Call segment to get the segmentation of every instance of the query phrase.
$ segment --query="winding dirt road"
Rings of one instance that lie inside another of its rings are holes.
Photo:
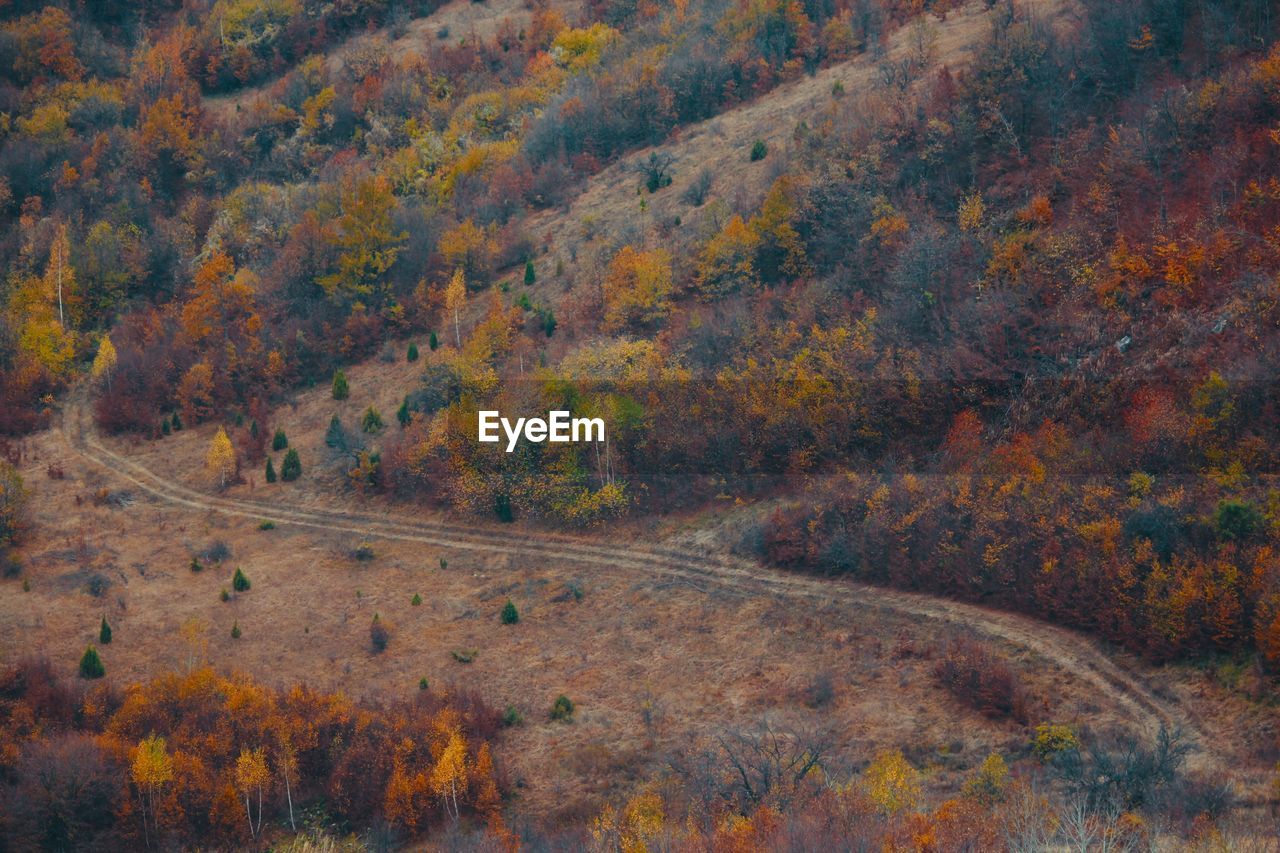
[[[1189,712],[1175,702],[1158,695],[1139,677],[1109,658],[1087,637],[1025,616],[911,592],[858,584],[847,580],[782,574],[749,560],[685,550],[521,530],[442,523],[391,514],[297,506],[285,503],[229,498],[204,493],[173,482],[105,446],[84,425],[87,419],[83,407],[72,404],[64,415],[62,432],[69,446],[84,459],[162,501],[200,511],[308,528],[426,544],[458,550],[545,558],[636,573],[650,580],[687,582],[702,590],[716,589],[859,608],[878,608],[915,618],[925,618],[959,626],[1028,650],[1087,683],[1122,716],[1150,738],[1163,726],[1182,731],[1192,748],[1198,765],[1210,768],[1230,767],[1230,758],[1216,754]]]

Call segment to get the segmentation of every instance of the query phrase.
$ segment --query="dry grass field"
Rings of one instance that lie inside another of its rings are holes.
[[[45,432],[25,443],[22,473],[34,491],[34,525],[20,555],[30,589],[8,579],[0,603],[0,645],[12,659],[37,649],[69,674],[105,615],[116,637],[102,652],[111,682],[120,686],[203,658],[222,670],[241,670],[281,687],[300,681],[373,699],[412,695],[424,677],[432,690],[473,689],[499,708],[515,707],[524,723],[509,730],[503,754],[522,814],[552,818],[581,818],[714,745],[717,734],[770,720],[777,726],[830,733],[835,767],[859,770],[879,748],[899,746],[926,772],[933,793],[954,793],[987,753],[1027,754],[1028,731],[1016,723],[986,719],[940,690],[932,671],[938,650],[956,631],[976,628],[1011,661],[1033,697],[1033,717],[1103,732],[1150,730],[1157,702],[1215,747],[1192,758],[1203,770],[1232,765],[1244,791],[1259,791],[1268,778],[1261,745],[1274,738],[1267,715],[1205,678],[1170,670],[1159,673],[1160,694],[1110,694],[1073,667],[1073,646],[1055,644],[1056,629],[1041,626],[1050,643],[1040,651],[1000,636],[1020,637],[1017,618],[992,613],[988,632],[971,608],[941,603],[928,619],[902,611],[895,593],[883,592],[883,606],[852,606],[838,598],[838,581],[825,601],[636,567],[623,545],[616,563],[528,549],[542,534],[516,525],[501,529],[514,547],[506,553],[389,538],[374,528],[364,537],[358,518],[334,531],[284,523],[263,531],[255,518],[173,503],[89,461],[69,441],[70,430]],[[380,498],[364,501],[343,489],[341,464],[323,464],[323,428],[336,410],[348,421],[372,402],[387,411],[419,366],[370,363],[350,370],[352,398],[338,404],[324,387],[306,391],[276,413],[304,460],[304,477],[292,484],[234,486],[217,495],[199,465],[213,427],[186,430],[157,442],[107,441],[105,446],[156,473],[180,472],[192,495],[263,502],[265,506],[387,512]],[[723,543],[734,523],[721,517],[719,530],[693,516],[611,532],[611,542]],[[571,724],[549,721],[550,703],[562,692],[579,708]],[[373,652],[368,629],[375,614],[394,630],[386,652]],[[219,600],[237,567],[251,579],[251,590]],[[519,624],[502,625],[498,615],[508,599],[520,610]],[[395,506],[391,515],[440,522],[410,506]],[[360,544],[372,547],[373,559],[356,559]],[[204,571],[188,568],[199,555]]]

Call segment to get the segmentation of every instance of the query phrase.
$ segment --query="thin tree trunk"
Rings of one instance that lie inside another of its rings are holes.
[[[290,784],[287,769],[284,774],[284,778],[286,783],[286,790],[289,812],[289,817],[291,825],[291,829],[296,832],[296,827],[292,805]]]
[[[456,344],[459,349],[461,348],[460,335],[459,312],[456,308],[454,312],[455,316],[455,336]]]
[[[250,804],[250,799],[247,791],[245,796],[246,814],[251,834],[251,838],[255,837],[254,827]]]
[[[257,832],[261,832],[261,825],[263,816],[262,799],[262,787],[259,783],[258,790],[258,802],[259,812],[257,826]]]

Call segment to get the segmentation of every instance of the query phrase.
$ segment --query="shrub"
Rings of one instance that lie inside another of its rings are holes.
[[[203,566],[200,562],[197,556],[193,556],[189,565],[190,572],[197,573],[203,571]]]
[[[765,158],[768,153],[768,146],[762,139],[756,139],[751,148],[749,158],[751,162],[757,162]]]
[[[233,574],[232,587],[235,592],[244,592],[249,590],[251,586],[250,581],[240,568],[237,568]]]
[[[406,395],[396,413],[397,419],[401,427],[404,428],[410,424],[412,417],[408,396]]]
[[[502,722],[505,727],[515,727],[523,723],[523,717],[519,710],[514,705],[508,705],[502,715]]]
[[[281,479],[287,482],[295,481],[300,477],[302,470],[298,453],[296,449],[290,448],[286,453],[281,466]]]
[[[447,560],[442,556],[439,561],[439,565],[441,570],[447,569],[448,564]]]
[[[426,691],[429,687],[429,683],[427,677],[422,677],[419,681],[418,686],[420,691]]]
[[[985,759],[976,775],[965,782],[963,789],[964,795],[985,805],[989,805],[1002,799],[1004,790],[1008,782],[1009,772],[1006,762],[998,753],[992,753]]]
[[[439,344],[438,337],[435,331],[431,331],[429,335],[428,345],[431,351],[437,351]]]
[[[230,595],[227,589],[223,588],[220,592],[220,599],[223,603],[230,601]]]
[[[216,540],[205,548],[201,555],[207,560],[213,562],[220,563],[228,559],[232,553],[230,548],[224,541]]]
[[[1078,739],[1071,727],[1063,724],[1041,724],[1036,727],[1032,747],[1035,754],[1042,762],[1046,762],[1059,753],[1078,751],[1080,746]]]
[[[409,343],[407,351],[407,361],[411,363],[416,362],[419,358],[419,351],[416,343]]]
[[[79,674],[81,678],[88,679],[95,679],[102,678],[105,674],[105,668],[95,647],[89,644],[79,663]]]
[[[420,594],[415,593],[411,600],[411,606],[419,606],[423,603]]]
[[[363,414],[361,424],[363,432],[369,434],[373,434],[382,430],[384,425],[382,418],[379,411],[374,406],[370,405]]]
[[[376,553],[371,544],[367,542],[362,542],[353,550],[353,556],[356,560],[364,562],[371,561],[376,557]]]
[[[452,658],[459,663],[468,664],[472,662],[477,654],[477,650],[470,649],[468,650],[455,650],[451,651]]]
[[[231,630],[230,635],[233,639],[239,639],[242,634],[241,630],[238,625],[238,621],[233,623],[233,626]]]
[[[575,709],[574,704],[566,695],[560,694],[554,701],[550,713],[550,718],[554,721],[570,721]]]
[[[100,627],[99,640],[100,644],[107,645],[111,643],[112,639],[112,630],[104,615],[102,619]]]
[[[272,445],[272,450],[277,452],[288,447],[288,440],[285,432],[281,429],[277,429],[273,436]]]
[[[519,615],[516,607],[512,601],[508,600],[502,609],[500,616],[501,623],[505,625],[510,625],[518,623],[519,619]]]
[[[1219,538],[1230,541],[1243,542],[1251,539],[1262,530],[1264,522],[1262,515],[1253,504],[1244,501],[1224,500],[1218,503],[1214,518],[1215,527]]]
[[[699,207],[705,203],[713,183],[713,176],[710,170],[703,169],[686,189],[682,195],[684,201],[694,207]]]
[[[259,523],[258,528],[261,531],[269,531],[275,529],[275,525],[273,521],[266,520]]]
[[[335,371],[332,382],[332,396],[334,400],[346,400],[349,396],[349,384],[344,372],[340,369]]]
[[[534,265],[531,259],[526,261],[523,280],[524,286],[530,286],[536,283],[536,273]]]
[[[265,475],[265,479],[267,483],[274,483],[278,480],[273,462],[270,457],[266,460]]]
[[[954,696],[986,716],[994,718],[1010,718],[1024,725],[1029,722],[1029,704],[1025,690],[1012,670],[1000,656],[978,641],[962,637],[951,642],[934,668],[934,674],[942,685]]]

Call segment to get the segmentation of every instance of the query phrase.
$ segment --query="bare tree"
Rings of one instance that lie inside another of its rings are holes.
[[[821,769],[833,741],[829,731],[816,728],[801,730],[778,728],[767,715],[753,728],[728,731],[717,736],[717,742],[734,779],[731,795],[745,805],[753,807],[766,802],[785,809],[799,792],[806,777],[813,771]]]

